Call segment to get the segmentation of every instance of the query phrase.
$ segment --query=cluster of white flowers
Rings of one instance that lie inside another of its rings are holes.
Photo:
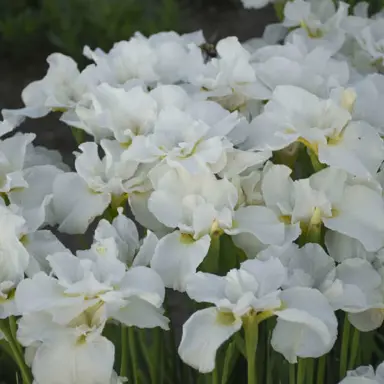
[[[185,322],[178,352],[183,361],[203,373],[214,370],[217,348],[244,327],[246,344],[260,323],[274,316],[277,320],[271,338],[271,347],[293,364],[300,358],[320,358],[332,349],[338,337],[337,311],[344,311],[352,325],[362,332],[378,329],[384,320],[384,172],[381,168],[384,158],[384,14],[367,17],[367,4],[360,4],[348,15],[348,5],[341,1],[336,9],[333,0],[295,0],[286,4],[282,23],[268,27],[263,38],[241,44],[234,36],[218,41],[214,58],[206,53],[202,32],[182,35],[172,32],[160,33],[147,38],[138,33],[128,41],[117,42],[109,52],[84,48],[84,55],[93,62],[80,72],[73,59],[57,52],[49,56],[47,76],[28,85],[21,94],[25,108],[2,111],[1,136],[10,133],[27,118],[40,118],[51,112],[62,112],[60,120],[83,133],[83,141],[75,155],[75,171],[70,171],[56,151],[33,146],[34,135],[17,133],[0,141],[0,319],[18,317],[17,342],[26,348],[25,355],[36,384],[109,384],[123,381],[114,370],[115,345],[102,334],[106,323],[112,322],[131,327],[168,329],[168,320],[164,315],[165,288],[181,291],[196,303],[206,303]],[[60,233],[83,235],[94,221],[98,221],[91,248],[71,253],[46,226],[57,226]],[[382,369],[362,368],[349,374],[341,383],[384,383]],[[228,269],[222,257],[221,239],[228,238],[233,246]],[[135,223],[125,215],[127,206],[147,233],[141,240]],[[244,0],[245,7],[262,6],[268,2]],[[11,343],[12,332],[3,325],[3,336]]]
[[[380,384],[384,383],[384,362],[377,367],[376,373],[371,366],[364,366],[360,367],[353,371],[349,371],[346,378],[341,381],[340,384]]]

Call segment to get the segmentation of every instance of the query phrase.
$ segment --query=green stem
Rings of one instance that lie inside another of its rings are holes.
[[[141,329],[136,333],[138,334],[139,342],[138,344],[140,348],[141,353],[144,359],[149,370],[151,383],[155,383],[156,375],[155,369],[153,369],[153,361],[151,352],[148,347],[148,342],[146,336],[147,329]]]
[[[133,381],[136,384],[138,384],[140,380],[139,379],[138,359],[137,354],[135,343],[135,335],[134,328],[132,327],[128,327],[128,340],[129,350],[132,361]]]
[[[1,340],[0,341],[0,349],[4,352],[17,364],[17,362],[13,354],[8,342],[4,339],[3,339]]]
[[[216,366],[212,373],[212,384],[219,384],[219,380],[218,367]]]
[[[18,366],[20,370],[23,380],[23,384],[32,384],[32,378],[29,369],[25,363],[21,347],[18,346],[17,340],[13,338],[12,333],[6,321],[7,320],[0,320],[0,330],[4,335],[9,345],[11,351],[13,355],[14,359]]]
[[[342,380],[346,375],[347,368],[348,354],[349,345],[350,329],[350,323],[346,314],[345,313],[344,321],[342,337],[341,353],[340,358],[340,368],[339,372],[340,380]]]
[[[151,363],[150,368],[152,372],[151,376],[153,384],[157,382],[163,383],[162,382],[164,354],[161,350],[162,349],[161,336],[161,328],[154,328],[152,331],[153,336],[154,340],[153,345],[153,352],[154,352],[152,356],[158,356],[158,361],[152,361],[155,359],[151,359]]]
[[[319,161],[318,157],[314,151],[308,148],[308,152],[312,165],[313,169],[315,173],[318,172],[327,167],[327,166]]]
[[[128,333],[127,328],[123,325],[121,325],[121,355],[120,376],[123,377],[127,377],[128,371],[127,365],[128,359]]]
[[[286,1],[282,2],[278,2],[274,3],[274,7],[276,15],[279,20],[279,21],[283,21],[284,17],[284,9]]]
[[[12,317],[9,317],[9,325],[12,337],[13,337],[13,339],[17,341],[17,327],[16,320],[14,316],[10,316]],[[21,345],[18,342],[16,343],[20,353],[23,354],[23,350]]]
[[[210,273],[218,273],[219,268],[220,246],[220,240],[221,234],[214,231],[211,235],[211,242],[209,250],[207,255],[200,267],[202,271]]]
[[[297,377],[296,384],[304,384],[305,382],[305,373],[306,364],[305,360],[301,359],[300,358],[298,362]]]
[[[310,358],[307,363],[306,366],[306,376],[307,382],[312,383],[313,383],[314,373],[314,359]]]
[[[165,364],[166,351],[165,344],[165,336],[162,329],[158,328],[156,330],[159,336],[159,346],[158,344],[159,349],[155,352],[160,355],[160,367],[159,380],[160,384],[163,384],[166,371],[164,370],[166,369]]]
[[[326,361],[326,355],[322,356],[321,356],[318,361],[317,372],[317,384],[324,384],[325,382]]]
[[[354,367],[356,363],[356,360],[358,355],[359,349],[360,333],[358,329],[354,328],[353,331],[352,341],[351,348],[351,353],[349,362],[348,369],[352,370]]]
[[[174,378],[174,382],[178,382],[184,377],[185,369],[183,370],[184,364],[180,366],[179,361],[177,347],[175,332],[175,328],[173,325],[170,306],[169,305],[168,295],[166,295],[164,301],[164,309],[165,307],[167,317],[170,319],[169,330],[168,332],[172,358],[172,363]],[[189,378],[188,381],[189,383]]]
[[[72,135],[73,136],[75,140],[77,145],[79,145],[83,143],[85,139],[85,131],[81,129],[73,127],[71,127],[71,131]]]
[[[271,334],[272,334],[269,321],[267,321],[266,324],[267,340],[265,348],[266,350],[266,384],[272,384],[273,380],[272,377],[273,367],[271,355]]]
[[[290,364],[289,367],[289,384],[296,384],[296,373],[295,366],[294,364]]]
[[[256,356],[258,340],[258,323],[255,316],[250,316],[244,320],[244,324],[246,345],[247,365],[247,372],[248,384],[257,384],[256,367]]]

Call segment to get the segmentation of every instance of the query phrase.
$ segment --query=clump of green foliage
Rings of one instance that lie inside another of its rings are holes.
[[[147,35],[163,30],[178,29],[179,12],[180,12],[178,0],[11,0],[0,0],[0,55],[21,58],[31,56],[38,50],[52,50],[53,46],[58,50],[79,59],[84,45],[108,49],[117,41],[129,38],[134,32],[139,31]]]

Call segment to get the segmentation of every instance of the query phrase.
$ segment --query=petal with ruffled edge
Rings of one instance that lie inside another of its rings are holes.
[[[105,337],[99,336],[88,341],[78,342],[72,338],[62,337],[56,338],[52,341],[41,344],[36,353],[32,366],[32,372],[36,381],[40,384],[52,384],[52,377],[54,377],[55,384],[76,384],[81,382],[83,384],[104,384],[109,382],[112,375],[114,359],[114,344]]]
[[[299,287],[295,287],[282,292],[280,296],[284,307],[281,311],[275,311],[278,317],[277,324],[273,332],[271,343],[273,348],[277,351],[283,354],[286,359],[291,363],[297,362],[297,357],[310,357],[317,358],[329,352],[333,345],[337,337],[337,320],[331,307],[326,298],[317,290],[309,288]]]
[[[107,312],[108,316],[118,321],[127,326],[135,326],[141,328],[151,328],[160,327],[165,330],[169,330],[168,324],[169,320],[163,315],[163,310],[144,300],[138,297],[131,297],[124,306],[117,308],[112,302],[111,306],[107,304]]]
[[[249,206],[245,207],[242,207],[235,211],[234,220],[235,224],[233,229],[225,232],[229,234],[250,233],[263,243],[276,245],[284,243],[285,237],[285,226],[278,218],[273,211],[265,207],[259,206]]]
[[[151,262],[151,267],[160,275],[164,282],[165,286],[182,292],[185,291],[185,287],[188,277],[194,274],[197,268],[204,259],[208,252],[211,240],[210,236],[206,235],[195,241],[189,236],[183,235],[178,231],[171,233],[160,240],[155,250],[155,253]]]
[[[225,321],[221,320],[220,312],[215,308],[207,308],[196,312],[189,318],[183,326],[183,330],[182,339],[178,349],[179,354],[182,360],[187,364],[203,373],[211,372],[215,367],[215,361],[217,349],[227,340],[241,328],[242,324],[240,319],[231,318],[231,314],[228,314],[228,319],[225,315]]]
[[[382,324],[384,320],[384,313],[383,309],[371,309],[358,313],[352,313],[348,314],[348,318],[352,325],[362,332],[368,332],[379,328]]]
[[[111,200],[110,194],[104,193],[96,193],[90,190],[84,180],[75,173],[65,173],[58,176],[55,180],[53,187],[53,208],[54,214],[59,225],[59,231],[70,234],[83,234],[87,229],[90,224],[95,218],[103,213],[108,206]]]

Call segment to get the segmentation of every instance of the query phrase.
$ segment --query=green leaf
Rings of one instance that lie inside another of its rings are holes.
[[[223,370],[221,384],[225,384],[229,383],[229,379],[232,373],[240,354],[237,346],[235,341],[231,341],[233,342],[230,342],[226,350],[223,367]]]
[[[245,357],[246,357],[245,341],[244,340],[240,333],[241,332],[237,332],[234,336],[234,341],[239,352]]]

